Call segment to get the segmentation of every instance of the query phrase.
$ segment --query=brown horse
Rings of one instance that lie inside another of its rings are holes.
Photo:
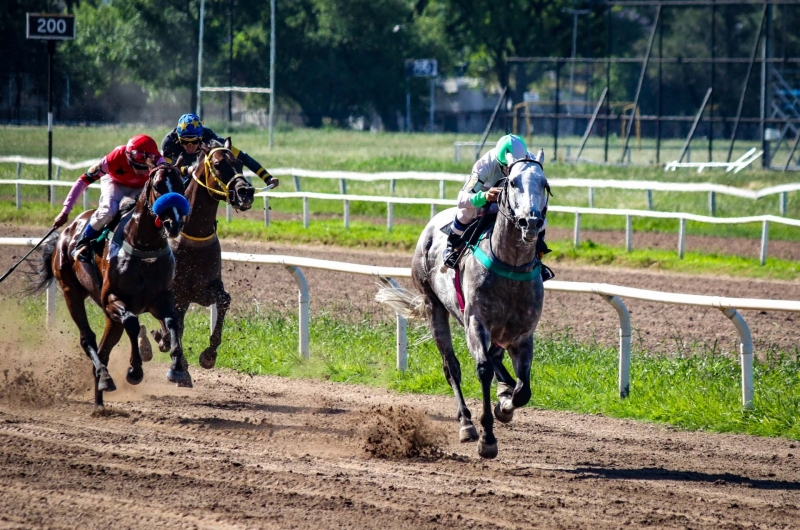
[[[232,154],[230,137],[222,147],[217,144],[209,146],[201,145],[202,154],[192,171],[192,180],[188,185],[185,194],[191,205],[191,212],[179,237],[169,241],[177,262],[177,270],[173,288],[175,299],[175,315],[179,329],[178,338],[182,340],[185,314],[192,302],[205,307],[216,304],[218,314],[209,345],[200,355],[200,363],[205,369],[214,367],[221,338],[225,315],[230,305],[231,297],[225,290],[221,273],[221,248],[216,232],[216,216],[220,202],[228,203],[238,211],[246,211],[252,207],[255,189],[242,174],[243,164]],[[162,351],[167,351],[171,343],[171,337],[162,321],[162,329],[152,332]]]
[[[140,327],[138,315],[148,312],[165,323],[173,337],[172,364],[167,374],[168,380],[185,386],[191,383],[180,343],[174,313],[174,297],[170,290],[175,272],[175,259],[166,239],[178,237],[183,225],[183,217],[188,214],[188,204],[183,196],[184,186],[177,167],[162,165],[151,170],[150,177],[129,216],[124,216],[102,253],[96,253],[93,263],[84,263],[72,257],[71,253],[92,213],[88,211],[82,213],[55,239],[46,246],[38,270],[37,290],[43,290],[56,279],[63,290],[68,309],[80,332],[80,344],[94,365],[96,408],[103,408],[103,392],[115,391],[116,387],[107,369],[110,353],[125,330],[131,342],[130,366],[125,377],[130,384],[137,385],[143,380],[142,359],[137,341]],[[105,330],[98,349],[95,335],[89,324],[85,307],[88,296],[105,312],[106,321]]]

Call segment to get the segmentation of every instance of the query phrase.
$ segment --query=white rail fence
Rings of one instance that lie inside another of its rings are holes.
[[[623,298],[690,306],[715,308],[721,310],[726,317],[730,319],[738,334],[742,403],[745,408],[752,408],[754,396],[753,367],[754,348],[749,326],[738,310],[774,311],[800,312],[800,301],[771,300],[736,298],[663,292],[599,283],[571,282],[553,280],[544,284],[545,291],[595,294],[604,298],[617,312],[619,319],[618,393],[622,399],[630,393],[631,343],[631,323],[630,314],[622,299]],[[381,267],[290,256],[222,252],[222,260],[283,266],[291,273],[298,287],[299,328],[298,351],[303,358],[309,359],[310,298],[308,284],[301,268],[319,269],[377,277],[397,288],[396,278],[411,278],[411,268]],[[396,333],[396,368],[402,371],[407,369],[407,321],[397,314]],[[52,326],[55,320],[56,291],[55,283],[47,289],[46,299],[47,325]],[[33,246],[38,240],[31,238],[0,238],[0,245]],[[212,306],[210,324],[212,331],[216,321],[216,307]]]
[[[760,252],[759,256],[761,265],[765,265],[768,254],[769,230],[770,223],[800,227],[800,220],[769,215],[728,218],[705,216],[687,213],[626,209],[609,209],[586,207],[556,206],[549,206],[549,212],[568,213],[574,215],[573,242],[576,247],[580,244],[582,215],[586,214],[625,217],[626,221],[625,239],[627,251],[633,250],[633,238],[632,221],[633,217],[672,219],[679,220],[678,246],[678,255],[682,259],[685,253],[686,221],[713,224],[745,224],[758,223],[762,224]],[[435,215],[438,206],[452,207],[455,201],[448,199],[416,198],[404,197],[322,193],[314,192],[286,192],[264,191],[255,195],[263,198],[264,225],[268,227],[271,221],[269,203],[270,199],[302,199],[303,203],[302,221],[305,228],[310,227],[310,216],[309,199],[343,201],[343,220],[345,228],[350,227],[350,203],[354,201],[381,203],[387,204],[387,229],[391,230],[394,225],[394,204],[409,204],[430,205],[430,216]],[[22,203],[21,186],[26,185],[51,187],[51,205],[55,205],[55,195],[52,191],[56,187],[68,187],[72,184],[68,182],[32,180],[0,180],[0,185],[16,184],[16,205],[19,210]],[[88,194],[83,194],[83,209],[88,209]],[[232,208],[227,206],[227,220],[232,221]],[[99,188],[96,183],[89,187]]]
[[[554,178],[547,181],[554,188],[588,188],[589,207],[593,207],[594,189],[617,189],[633,191],[640,190],[646,192],[648,210],[652,210],[652,191],[708,193],[709,214],[716,215],[716,194],[733,196],[755,200],[772,195],[778,195],[780,215],[786,215],[788,192],[800,191],[800,183],[794,183],[768,187],[757,190],[751,190],[711,183],[685,183],[631,180]],[[366,173],[343,171],[310,170],[297,168],[273,168],[268,171],[275,176],[288,176],[292,178],[296,193],[302,191],[299,178],[314,178],[338,180],[340,184],[340,191],[345,194],[347,180],[367,182],[388,181],[393,194],[397,180],[439,181],[439,199],[445,199],[445,181],[464,183],[466,175],[458,173],[430,172],[388,172]],[[0,163],[16,163],[17,181],[21,176],[22,164],[37,165],[47,165],[47,159],[18,156],[0,156]],[[57,168],[56,181],[60,169],[85,169],[97,162],[97,158],[72,164],[54,157],[53,163]],[[245,174],[254,178],[253,173],[246,169]],[[7,180],[1,183],[12,182]]]

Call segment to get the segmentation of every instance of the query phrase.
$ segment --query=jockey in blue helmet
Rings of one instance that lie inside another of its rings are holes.
[[[200,143],[209,144],[213,139],[221,144],[225,144],[225,139],[218,136],[209,128],[205,126],[196,114],[188,113],[180,117],[177,127],[165,136],[161,144],[163,156],[169,163],[173,163],[183,154],[183,159],[181,171],[186,175],[187,168],[195,162],[200,153],[199,147]],[[272,177],[265,168],[245,152],[231,146],[232,153],[249,169],[261,178],[268,185],[273,183],[276,188],[279,183],[278,179]]]

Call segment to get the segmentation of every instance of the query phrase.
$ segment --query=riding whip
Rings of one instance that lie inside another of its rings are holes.
[[[7,271],[0,278],[0,283],[11,274],[21,263],[27,259],[30,254],[34,251],[57,230],[57,227],[53,227],[25,256],[16,263]]]

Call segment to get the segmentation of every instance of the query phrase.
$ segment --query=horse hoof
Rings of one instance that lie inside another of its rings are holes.
[[[116,390],[115,384],[113,380],[110,376],[105,376],[107,377],[100,378],[97,388],[99,392],[112,392]]]
[[[500,403],[497,403],[494,409],[494,415],[496,419],[500,422],[504,423],[508,423],[512,421],[514,413],[513,408],[511,411],[507,412],[503,410]]]
[[[183,370],[178,370],[170,368],[167,372],[167,381],[174,383],[181,383],[189,379],[190,381],[190,377],[187,371]]]
[[[126,378],[127,382],[132,385],[137,385],[141,383],[144,377],[144,373],[141,367],[137,369],[130,366],[127,371]]]
[[[478,442],[478,452],[481,457],[487,459],[493,459],[497,457],[498,453],[498,448],[497,443],[491,444],[487,444],[483,442]]]
[[[216,361],[216,352],[208,348],[200,354],[199,362],[202,367],[206,369],[214,368]]]
[[[177,387],[182,388],[193,388],[193,382],[191,378],[192,377],[190,377],[185,380],[177,383]]]
[[[479,436],[477,430],[474,425],[470,425],[466,426],[462,426],[459,432],[460,438],[460,442],[464,443],[469,442],[473,442],[478,440]]]

